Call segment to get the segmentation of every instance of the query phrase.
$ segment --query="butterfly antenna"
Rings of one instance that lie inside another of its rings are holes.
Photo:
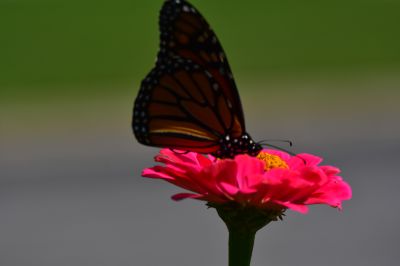
[[[295,156],[299,158],[303,161],[304,165],[307,165],[307,161],[302,157],[299,155],[297,155]]]
[[[285,152],[293,156],[296,156],[296,154],[286,149],[282,148],[278,146],[267,143],[261,143],[262,146],[265,146],[280,150]]]
[[[285,149],[278,146],[267,143],[261,143],[262,146],[266,146],[274,148],[285,152],[291,155],[292,156],[297,157],[302,160],[305,165],[307,164],[306,160],[299,155]]]
[[[291,148],[293,146],[293,142],[291,140],[281,139],[265,139],[267,140],[262,140],[257,143],[261,145],[266,144],[268,144],[268,142],[281,142],[288,143]]]

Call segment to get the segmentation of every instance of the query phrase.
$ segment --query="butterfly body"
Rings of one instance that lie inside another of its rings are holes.
[[[233,157],[237,154],[244,153],[254,156],[258,154],[261,149],[260,145],[252,140],[246,131],[241,103],[231,71],[224,52],[215,34],[205,20],[195,8],[184,0],[166,0],[160,12],[160,48],[155,66],[142,82],[138,95],[135,101],[132,125],[135,136],[140,143],[151,146],[164,147],[179,150],[213,154],[220,158]]]

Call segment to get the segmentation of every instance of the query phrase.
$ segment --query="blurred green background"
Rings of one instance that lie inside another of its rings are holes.
[[[90,128],[98,130],[94,134],[121,124],[129,125],[132,104],[142,79],[153,66],[158,47],[158,14],[162,1],[117,0],[113,1],[13,0],[0,0],[0,83],[1,133],[7,135],[24,135],[28,133],[44,137],[54,136],[63,132],[77,134]],[[400,67],[400,0],[341,0],[335,1],[319,0],[297,1],[293,0],[273,1],[254,0],[245,2],[222,0],[217,1],[193,0],[193,4],[198,7],[215,30],[227,54],[241,95],[249,126],[252,118],[260,119],[252,114],[263,104],[276,108],[282,103],[287,103],[283,109],[288,113],[301,112],[305,106],[314,106],[316,102],[331,113],[342,110],[363,113],[383,109],[392,113],[398,95]],[[258,105],[247,104],[253,100],[264,101]],[[304,115],[312,115],[310,107]]]
[[[90,95],[101,93],[121,94],[137,89],[140,80],[152,66],[158,45],[158,10],[162,1],[116,0],[112,1],[14,0],[0,0],[1,43],[0,82],[2,100],[9,98],[18,99],[35,96],[38,100],[65,94]],[[227,53],[237,79],[256,79],[280,76],[285,79],[302,76],[313,77],[317,74],[336,78],[351,75],[355,72],[398,72],[400,64],[400,36],[399,32],[400,18],[400,2],[393,0],[377,0],[297,1],[293,0],[273,1],[252,0],[247,2],[222,0],[216,1],[193,0],[193,4],[199,7],[217,33]]]
[[[110,1],[78,0],[0,0],[0,216],[0,266],[36,265],[40,266],[71,265],[77,266],[120,265],[225,265],[226,232],[213,213],[198,202],[175,203],[169,200],[169,195],[181,191],[160,182],[152,182],[140,177],[141,169],[153,165],[152,158],[158,150],[137,144],[130,129],[133,102],[142,79],[153,66],[158,47],[158,14],[162,0],[116,0]],[[255,0],[243,1],[221,0],[192,0],[216,32],[227,54],[243,102],[247,128],[255,140],[285,138],[295,141],[294,151],[315,153],[324,157],[326,164],[336,165],[343,170],[343,176],[354,188],[354,199],[344,204],[344,211],[339,214],[330,208],[314,207],[307,217],[288,212],[287,218],[259,234],[254,255],[256,265],[320,265],[358,265],[362,266],[395,265],[400,259],[398,252],[400,213],[392,210],[398,209],[400,180],[398,173],[400,146],[400,126],[398,119],[400,112],[400,0],[394,0]]]

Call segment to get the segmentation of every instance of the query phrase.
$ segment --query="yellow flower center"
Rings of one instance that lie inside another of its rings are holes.
[[[265,162],[265,171],[268,171],[274,168],[284,168],[288,169],[289,168],[285,161],[283,160],[278,156],[274,155],[261,151],[257,156],[257,158]]]

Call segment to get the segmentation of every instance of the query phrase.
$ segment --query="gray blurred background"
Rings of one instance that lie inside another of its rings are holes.
[[[103,2],[0,0],[0,21],[2,26],[0,78],[0,266],[90,266],[227,265],[227,231],[214,210],[206,208],[203,202],[189,200],[177,203],[169,199],[171,195],[181,190],[161,181],[140,177],[141,169],[154,165],[153,158],[158,149],[138,145],[131,132],[130,123],[133,101],[141,80],[151,68],[158,46],[157,17],[162,1],[147,2],[120,0]],[[284,220],[268,226],[257,234],[252,265],[342,265],[396,265],[400,259],[398,226],[400,222],[399,204],[400,114],[400,38],[398,34],[400,1],[290,1],[276,2],[256,0],[246,2],[193,0],[215,29],[229,57],[242,98],[248,130],[255,140],[285,138],[294,140],[293,152],[307,152],[323,156],[325,164],[335,165],[342,169],[342,176],[353,187],[353,199],[344,203],[343,212],[324,206],[311,206],[309,214],[303,215],[288,211]]]

